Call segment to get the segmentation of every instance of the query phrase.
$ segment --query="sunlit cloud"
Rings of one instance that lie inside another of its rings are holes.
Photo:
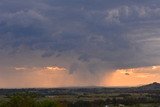
[[[13,69],[18,70],[26,70],[28,68],[22,67],[16,67]]]
[[[47,70],[58,71],[63,71],[68,70],[66,68],[55,66],[48,66],[43,68]]]
[[[156,69],[160,66],[156,67],[158,66],[152,66],[152,69]]]

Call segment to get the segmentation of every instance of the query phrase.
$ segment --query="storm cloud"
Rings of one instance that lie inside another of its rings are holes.
[[[0,52],[2,61],[0,62],[1,66],[33,66],[56,65],[62,66],[68,69],[71,74],[77,71],[82,72],[88,72],[96,73],[118,69],[151,66],[160,64],[160,2],[157,0],[96,0],[29,0],[15,0],[11,1],[7,0],[0,0]]]

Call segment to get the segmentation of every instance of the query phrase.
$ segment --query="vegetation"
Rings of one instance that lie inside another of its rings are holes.
[[[128,88],[82,88],[54,89],[0,89],[0,107],[104,107],[108,105],[107,107],[160,107],[160,84],[154,83],[155,84],[150,84],[142,87]]]
[[[124,105],[126,105],[123,107],[159,107],[160,103],[159,97],[153,96],[154,95],[142,94],[143,93],[139,94],[115,94],[107,96],[105,100],[101,99],[102,96],[99,96],[99,100],[94,100],[94,96],[96,95],[91,95],[90,98],[86,95],[82,95],[79,97],[83,97],[85,99],[85,96],[89,98],[90,100],[78,100],[74,102],[69,101],[65,100],[58,100],[51,98],[42,96],[35,93],[28,92],[24,92],[22,93],[18,93],[6,96],[5,98],[0,101],[0,107],[105,107],[105,105],[109,105],[109,107],[118,107]],[[78,96],[77,98],[79,98]]]

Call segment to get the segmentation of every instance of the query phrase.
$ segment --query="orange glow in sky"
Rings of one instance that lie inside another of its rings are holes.
[[[108,76],[105,77],[107,78],[103,80],[105,81],[103,81],[105,85],[110,86],[134,86],[146,84],[154,82],[160,82],[160,66],[152,66],[150,67],[143,67],[139,68],[127,69],[121,69],[117,70]]]
[[[10,71],[10,74],[16,74],[14,75],[7,75],[7,78],[3,77],[6,75],[0,78],[0,87],[7,88],[15,88],[16,85],[16,88],[27,87],[63,87],[82,86],[135,86],[142,85],[154,82],[160,82],[160,66],[143,67],[139,68],[125,69],[119,69],[114,71],[108,72],[102,72],[95,74],[91,72],[80,72],[68,73],[70,72],[66,68],[55,66],[48,66],[44,67],[33,67],[29,68],[25,67],[18,67],[12,68],[16,71]]]

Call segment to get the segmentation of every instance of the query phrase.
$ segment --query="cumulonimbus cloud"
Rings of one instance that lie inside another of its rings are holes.
[[[158,51],[160,47],[159,43],[154,40],[159,37],[159,30],[160,6],[158,5],[160,2],[155,0],[150,1],[148,0],[141,0],[143,1],[135,0],[134,1],[128,0],[120,1],[116,0],[112,1],[108,0],[77,0],[79,1],[70,0],[66,2],[65,0],[54,0],[50,1],[36,0],[32,0],[27,1],[21,0],[7,1],[1,0],[0,7],[0,15],[0,51],[2,55],[6,57],[4,60],[8,61],[8,57],[12,55],[17,58],[21,56],[21,54],[26,55],[26,58],[24,57],[21,59],[25,62],[25,59],[31,58],[36,54],[37,58],[33,58],[35,62],[41,65],[45,64],[42,59],[51,58],[52,61],[46,63],[64,63],[61,65],[67,66],[70,70],[72,74],[75,71],[89,71],[94,73],[102,71],[106,71],[112,69],[139,67],[154,65],[159,65],[159,51]],[[14,62],[14,60],[13,62],[9,62],[11,66]],[[8,56],[3,54],[7,52]],[[16,64],[21,64],[22,60],[20,62]],[[22,64],[29,63],[27,62]]]

